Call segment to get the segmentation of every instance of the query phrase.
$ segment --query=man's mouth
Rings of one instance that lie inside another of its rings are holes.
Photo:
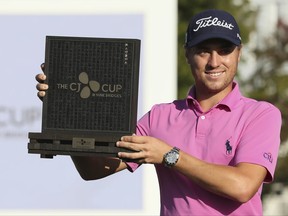
[[[223,72],[205,72],[206,74],[212,77],[216,77],[220,76]]]

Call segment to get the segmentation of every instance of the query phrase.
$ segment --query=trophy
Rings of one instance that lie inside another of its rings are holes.
[[[117,156],[118,151],[130,151],[130,150],[116,147],[116,142],[124,135],[132,135],[136,131],[137,113],[139,72],[140,52],[140,40],[136,39],[109,38],[76,37],[54,36],[46,36],[45,61],[45,73],[48,78],[44,81],[49,85],[49,89],[43,99],[42,116],[42,129],[41,133],[29,132],[28,153],[33,153],[40,154],[41,158],[52,158],[57,155],[91,156],[96,154],[106,156]]]

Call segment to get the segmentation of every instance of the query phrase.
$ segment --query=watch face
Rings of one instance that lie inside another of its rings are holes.
[[[165,166],[170,167],[174,166],[177,162],[179,157],[179,149],[175,147],[170,151],[168,152],[164,155],[164,160]]]
[[[178,158],[178,154],[175,152],[170,152],[167,156],[167,161],[168,163],[172,163],[172,164],[176,162]]]

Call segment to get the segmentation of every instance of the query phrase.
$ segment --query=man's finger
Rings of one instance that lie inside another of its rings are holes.
[[[39,91],[37,94],[37,96],[41,99],[45,96],[46,92],[44,91]]]
[[[146,137],[144,136],[138,136],[133,134],[132,136],[125,136],[121,137],[121,141],[124,141],[134,143],[145,143]]]
[[[48,85],[47,84],[39,83],[36,85],[37,90],[42,91],[44,91],[48,89]]]
[[[129,153],[127,152],[118,152],[118,156],[119,158],[123,158],[135,160],[142,159],[143,157],[142,152]]]
[[[35,77],[35,78],[39,83],[43,83],[46,79],[46,75],[42,73],[41,74],[37,74]]]
[[[45,63],[42,63],[40,66],[43,72],[44,72],[45,68]]]

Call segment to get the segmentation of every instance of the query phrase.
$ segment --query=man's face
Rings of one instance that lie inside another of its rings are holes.
[[[239,59],[240,61],[241,48],[225,40],[219,39],[210,39],[212,40],[207,40],[191,48],[187,48],[186,53],[186,57],[192,71],[195,81],[196,91],[197,97],[204,97],[214,95],[220,93],[226,95],[232,90],[232,86],[233,80],[237,70]]]

